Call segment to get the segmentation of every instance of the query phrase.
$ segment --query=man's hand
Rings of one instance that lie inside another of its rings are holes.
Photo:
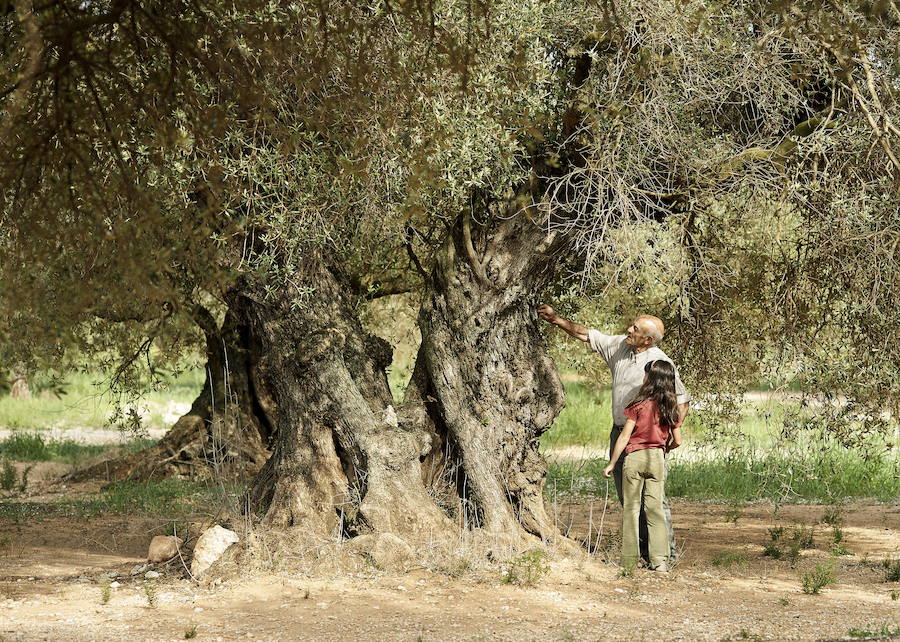
[[[608,478],[610,478],[614,469],[614,465],[615,464],[611,463],[603,470],[603,477]]]
[[[573,337],[581,341],[587,342],[589,330],[584,326],[572,322],[562,318],[557,315],[553,308],[545,304],[540,304],[537,309],[538,316],[545,321],[557,326]]]
[[[551,323],[555,323],[558,318],[553,308],[545,304],[540,304],[537,309],[538,316],[543,320]]]

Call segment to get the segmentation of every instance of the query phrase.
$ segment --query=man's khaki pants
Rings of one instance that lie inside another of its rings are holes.
[[[643,500],[640,506],[640,512],[638,524],[639,528],[639,540],[641,557],[646,561],[650,562],[649,543],[649,535],[646,515]],[[674,561],[677,557],[677,552],[668,499],[663,490],[663,498],[662,502],[669,545],[669,553],[670,561]],[[618,461],[614,469],[613,474],[617,494],[620,504],[623,504],[623,467],[625,456],[623,455]],[[610,433],[610,459],[616,442],[623,427],[614,425]]]
[[[650,448],[635,451],[625,456],[623,467],[623,494],[622,565],[626,568],[636,568],[639,559],[638,524],[641,511],[645,514],[649,537],[649,563],[651,568],[656,568],[667,563],[669,556],[669,544],[663,507],[665,474],[665,458],[661,448]]]

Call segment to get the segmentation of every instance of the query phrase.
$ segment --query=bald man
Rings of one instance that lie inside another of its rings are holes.
[[[613,424],[610,434],[610,454],[626,421],[624,409],[635,396],[643,382],[645,363],[656,360],[673,361],[657,346],[663,338],[665,330],[662,320],[655,316],[643,315],[636,318],[628,328],[625,335],[607,335],[559,317],[550,306],[540,305],[537,310],[540,318],[560,328],[574,338],[589,344],[592,350],[600,354],[610,369],[612,377],[612,406]],[[688,410],[690,398],[676,369],[676,389],[680,418],[684,418]],[[670,545],[670,559],[674,560],[677,555],[668,500],[665,496],[663,502]],[[642,504],[639,525],[642,558],[649,559],[647,548],[648,536],[645,512]],[[622,467],[624,458],[620,458],[614,470],[615,488],[621,504],[623,500],[622,489]]]

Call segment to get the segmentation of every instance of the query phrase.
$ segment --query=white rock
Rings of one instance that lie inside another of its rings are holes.
[[[115,581],[112,582],[111,582],[109,586],[112,588],[117,588],[121,586],[121,585],[119,582]]]
[[[156,571],[150,570],[145,573],[144,577],[147,579],[156,579],[160,577],[160,573]]]
[[[191,567],[191,574],[198,580],[214,562],[219,559],[228,547],[240,540],[236,533],[220,526],[216,525],[203,532],[200,536],[194,549]]]

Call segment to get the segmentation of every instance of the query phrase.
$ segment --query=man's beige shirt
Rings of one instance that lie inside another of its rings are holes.
[[[591,329],[588,334],[590,347],[602,356],[611,371],[612,379],[612,412],[614,425],[623,426],[626,421],[624,410],[640,389],[644,379],[644,367],[647,362],[661,359],[675,364],[659,347],[653,347],[636,355],[625,341],[628,335],[607,335]],[[676,365],[676,389],[678,404],[689,402],[691,398],[681,380]]]

